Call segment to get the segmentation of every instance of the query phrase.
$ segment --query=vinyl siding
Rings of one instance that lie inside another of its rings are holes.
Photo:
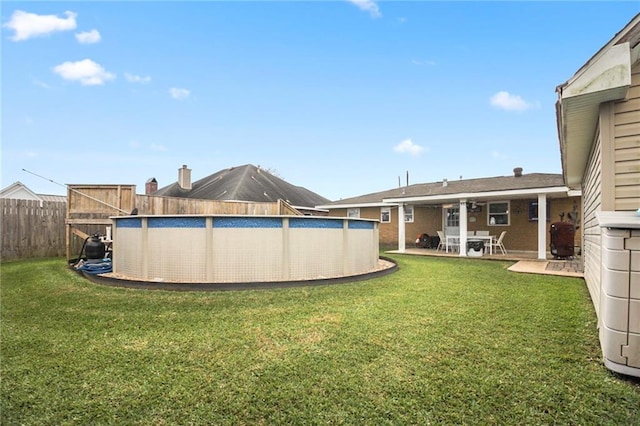
[[[632,84],[624,101],[614,103],[613,108],[614,115],[613,122],[613,150],[614,172],[613,182],[615,198],[615,211],[634,211],[640,207],[640,65],[636,65],[632,70]]]
[[[583,180],[583,185],[582,189],[583,197],[583,241],[584,247],[583,251],[584,273],[584,277],[596,312],[599,318],[600,292],[601,238],[601,231],[596,216],[596,212],[601,210],[602,202],[602,147],[599,129],[595,141],[587,166]]]

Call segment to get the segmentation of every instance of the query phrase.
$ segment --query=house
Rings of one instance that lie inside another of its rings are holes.
[[[600,341],[606,367],[617,372],[640,377],[640,219],[638,213],[640,199],[640,14],[635,17],[589,60],[567,81],[557,87],[557,123],[564,178],[568,188],[582,190],[584,275],[598,319]]]
[[[7,199],[33,200],[42,202],[45,201],[66,202],[66,196],[39,194],[35,193],[25,185],[19,181],[18,181],[0,190],[0,198]]]
[[[274,202],[280,199],[285,201],[304,214],[322,215],[327,213],[314,206],[326,203],[330,200],[305,188],[293,185],[259,167],[249,164],[225,169],[191,183],[191,170],[185,164],[178,171],[178,181],[161,189],[157,189],[157,181],[151,177],[146,183],[146,195],[229,201]]]
[[[341,200],[317,206],[328,210],[331,215],[380,219],[380,242],[384,245],[397,245],[399,252],[405,251],[407,244],[413,245],[417,235],[425,233],[434,237],[439,230],[448,234],[459,234],[461,246],[466,247],[468,231],[489,230],[492,235],[507,231],[504,242],[509,249],[518,250],[537,251],[539,258],[546,259],[551,219],[559,220],[579,217],[580,192],[569,190],[564,184],[562,174],[525,173],[518,167],[511,176],[505,176],[415,184],[380,192]],[[466,250],[460,250],[460,256],[467,256]],[[539,217],[538,210],[548,213]]]

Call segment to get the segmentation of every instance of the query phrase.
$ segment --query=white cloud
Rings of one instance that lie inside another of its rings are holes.
[[[152,77],[148,76],[143,77],[141,76],[132,74],[125,72],[125,77],[128,82],[135,83],[146,84],[150,82]]]
[[[54,67],[53,71],[62,77],[63,79],[73,81],[79,81],[83,86],[98,85],[103,85],[105,81],[114,79],[115,75],[108,72],[100,65],[89,59],[83,59],[85,60],[74,62],[65,62]]]
[[[177,100],[185,99],[190,96],[190,92],[188,89],[180,88],[171,88],[169,91],[170,96],[174,99],[179,99]]]
[[[57,31],[65,31],[75,29],[77,25],[75,19],[77,14],[70,11],[63,12],[66,18],[61,18],[55,15],[39,15],[18,10],[13,13],[10,21],[4,24],[4,27],[14,30],[15,34],[10,39],[14,41],[20,41],[35,37],[45,36]]]
[[[360,9],[364,11],[369,13],[372,18],[378,18],[383,17],[376,2],[372,0],[346,0],[348,1],[356,6]]]
[[[505,91],[500,91],[491,97],[490,104],[495,107],[509,111],[524,111],[533,107],[534,105],[528,102],[523,99],[518,95],[511,94]]]
[[[408,153],[413,156],[417,156],[421,154],[425,149],[425,148],[421,146],[416,144],[410,139],[406,139],[398,144],[393,148],[395,152],[402,153]]]
[[[82,44],[92,44],[97,43],[101,40],[101,36],[98,30],[93,29],[93,30],[87,32],[83,32],[77,33],[75,35],[77,41]]]

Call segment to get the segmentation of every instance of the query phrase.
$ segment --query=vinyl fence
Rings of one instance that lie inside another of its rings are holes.
[[[42,257],[56,257],[65,255],[65,232],[66,202],[61,202],[9,199],[0,199],[0,204],[2,213],[0,234],[1,238],[0,257],[2,261]]]

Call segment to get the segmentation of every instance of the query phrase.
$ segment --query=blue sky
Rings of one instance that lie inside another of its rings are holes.
[[[142,194],[146,180],[155,176],[161,187],[177,181],[177,170],[184,164],[191,168],[194,181],[225,168],[251,163],[273,171],[292,184],[303,186],[333,200],[394,188],[409,175],[410,183],[510,175],[514,167],[523,167],[524,172],[562,173],[555,119],[556,86],[566,81],[640,11],[640,1],[606,2],[516,2],[344,1],[162,2],[2,2],[2,113],[2,188],[19,180],[38,193],[65,194],[65,188],[27,172],[23,168],[58,183],[135,184]]]

